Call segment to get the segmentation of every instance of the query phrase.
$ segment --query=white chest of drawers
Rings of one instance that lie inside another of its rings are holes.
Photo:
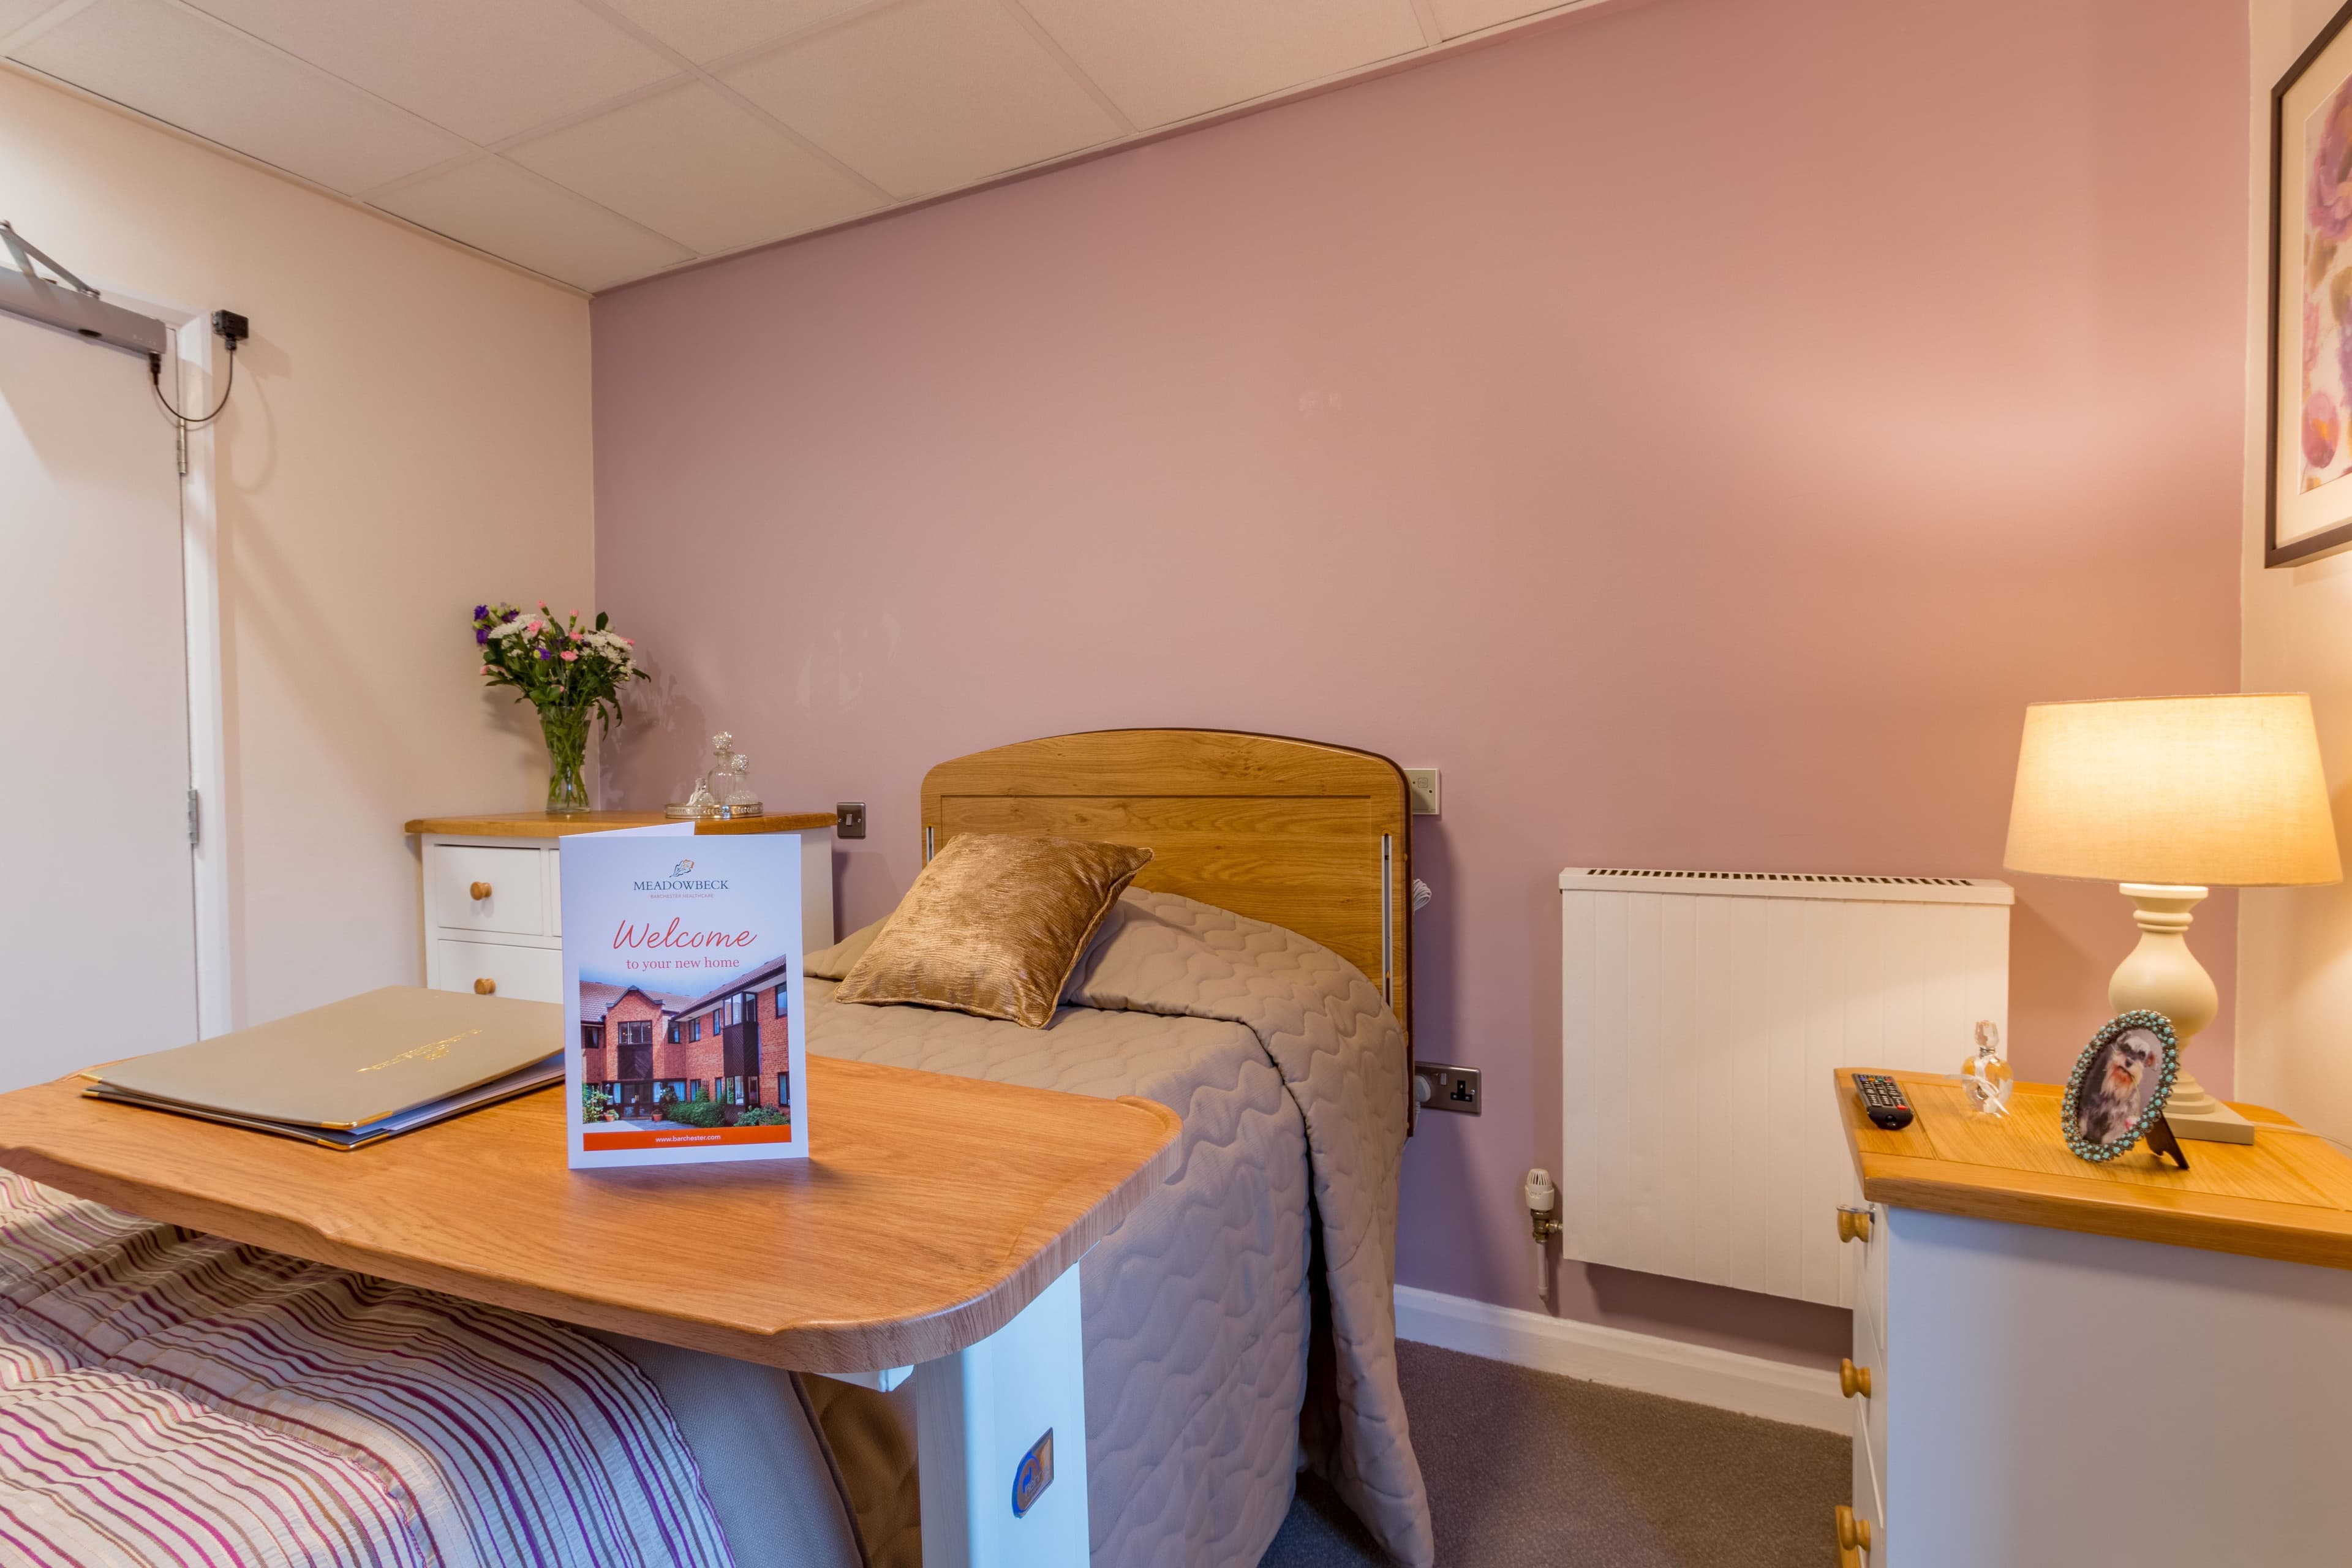
[[[1953,1081],[1897,1074],[1920,1120],[1899,1134],[1864,1122],[1842,1074],[1837,1084],[1858,1180],[1840,1227],[1853,1272],[1853,1349],[1844,1382],[1854,1404],[1853,1518],[1839,1519],[1843,1568],[2031,1568],[2063,1564],[2200,1568],[2220,1563],[2312,1566],[2352,1558],[2352,1162],[2319,1140],[2285,1130],[2261,1132],[2254,1146],[2189,1143],[2189,1172],[2162,1168],[2140,1151],[2098,1168],[2073,1160],[2056,1133],[2057,1089],[2021,1084],[2006,1127],[1969,1117]]]
[[[426,984],[430,988],[485,993],[547,1002],[562,1000],[559,837],[563,835],[653,825],[664,820],[658,813],[600,812],[576,818],[551,818],[541,812],[424,818],[404,825],[421,842]],[[805,947],[811,951],[835,941],[831,859],[835,818],[830,813],[774,815],[739,822],[697,824],[698,832],[793,832],[803,840],[803,918]]]

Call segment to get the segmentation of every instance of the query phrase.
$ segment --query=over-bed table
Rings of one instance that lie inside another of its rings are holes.
[[[0,1165],[127,1212],[380,1278],[743,1361],[894,1386],[913,1372],[920,1427],[925,1563],[1075,1568],[1087,1560],[1084,1405],[1076,1261],[1139,1203],[1174,1164],[1178,1119],[1164,1108],[816,1058],[809,1061],[811,1103],[824,1107],[822,1157],[788,1163],[582,1172],[566,1170],[561,1091],[538,1092],[352,1154],[83,1099],[73,1079],[0,1096]],[[1018,1519],[1008,1504],[1019,1462],[1048,1430],[1058,1434],[1054,1484]],[[657,1244],[691,1234],[730,1237],[723,1268]]]
[[[986,1079],[1024,1076],[977,1058],[944,1074],[883,1065],[898,1048],[873,1017],[920,1010],[822,1007],[827,989],[812,964],[812,1004],[861,1028],[810,1052],[812,1157],[805,1163],[587,1173],[565,1170],[557,1094],[533,1095],[350,1155],[79,1099],[73,1079],[0,1097],[0,1164],[68,1193],[154,1219],[343,1268],[666,1344],[887,1388],[914,1377],[924,1563],[1077,1565],[1090,1552],[1079,1258],[1168,1184],[1192,1147],[1173,1110],[1134,1094],[1098,1098]],[[1339,1400],[1359,1430],[1336,1441],[1342,1489],[1375,1499],[1376,1529],[1409,1560],[1426,1557],[1426,1519],[1394,1394],[1389,1348],[1385,1276],[1392,1268],[1394,1155],[1348,1152],[1342,1119],[1399,1126],[1411,1112],[1406,1060],[1329,1076],[1334,1034],[1357,1038],[1367,1013],[1409,1020],[1406,805],[1402,776],[1388,760],[1332,746],[1222,731],[1129,730],[1022,742],[940,765],[922,788],[925,858],[960,831],[1031,831],[1151,846],[1156,852],[1122,911],[1143,959],[1072,981],[1069,1042],[1082,1046],[1093,1008],[1250,1024],[1247,1001],[1203,1005],[1154,993],[1150,941],[1185,942],[1192,969],[1223,948],[1296,947],[1311,971],[1338,952],[1375,987],[1285,1044],[1255,1033],[1302,1110],[1328,1252],[1340,1208],[1375,1246],[1315,1298],[1319,1327],[1343,1341]],[[646,1240],[680,1234],[728,1237],[723,1267]],[[1049,1454],[1054,1483],[1016,1512],[1021,1471]]]

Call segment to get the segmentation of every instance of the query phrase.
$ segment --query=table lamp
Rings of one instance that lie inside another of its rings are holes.
[[[2014,871],[2116,882],[2134,905],[2141,939],[2112,976],[2108,1002],[2118,1012],[2145,1007],[2168,1017],[2183,1047],[2219,1011],[2215,984],[2187,946],[2185,934],[2210,885],[2277,886],[2336,882],[2342,873],[2309,698],[2294,692],[2033,704],[2027,708],[2003,864]],[[2183,1066],[2165,1113],[2179,1138],[2252,1143],[2253,1125],[2208,1094]]]

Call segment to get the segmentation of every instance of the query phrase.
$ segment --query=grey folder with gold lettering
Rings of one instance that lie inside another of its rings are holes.
[[[181,1047],[107,1064],[87,1072],[89,1097],[179,1112],[348,1150],[562,1079],[562,1007],[555,1005],[396,985]]]

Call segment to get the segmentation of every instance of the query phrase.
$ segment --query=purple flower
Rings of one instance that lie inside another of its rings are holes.
[[[478,605],[474,610],[474,618],[478,621],[486,617],[488,612],[487,605]]]
[[[541,660],[548,660],[551,657],[548,647],[542,645],[535,648],[535,657]]]
[[[487,629],[478,627],[476,633],[478,646],[486,644],[489,635]]]
[[[2321,121],[2311,164],[2308,195],[2308,221],[2315,233],[2334,243],[2352,236],[2352,93],[2341,88],[2313,117]]]

